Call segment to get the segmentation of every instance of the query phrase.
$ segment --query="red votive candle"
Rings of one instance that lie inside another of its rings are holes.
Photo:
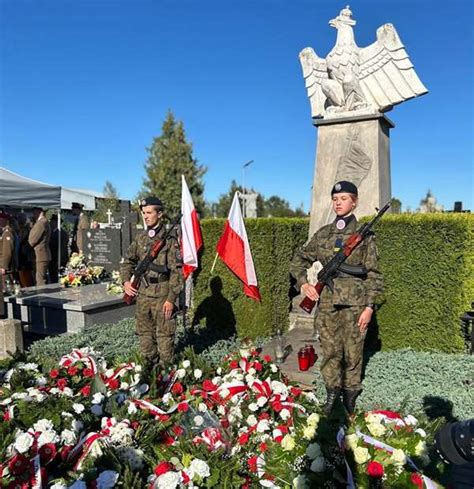
[[[298,354],[298,358],[299,370],[302,371],[306,371],[309,369],[310,365],[310,357],[308,354],[308,352],[303,349],[301,349]]]

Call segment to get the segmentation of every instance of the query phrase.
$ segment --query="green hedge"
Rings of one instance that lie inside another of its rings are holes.
[[[242,283],[230,272],[222,261],[218,258],[212,277],[210,273],[215,256],[215,249],[224,227],[225,219],[210,219],[202,221],[203,240],[205,244],[200,270],[196,275],[194,294],[194,304],[196,308],[207,298],[204,309],[206,317],[203,321],[209,326],[229,328],[235,315],[238,337],[250,336],[254,338],[267,335],[279,327],[286,330],[288,323],[290,302],[289,295],[289,264],[295,249],[307,239],[308,220],[295,218],[260,218],[246,220],[246,226],[262,298],[261,304],[243,295]],[[222,279],[222,297],[211,293],[211,281],[215,283]],[[218,323],[221,319],[223,324]]]
[[[419,350],[436,350],[448,352],[462,351],[465,345],[458,318],[474,298],[473,259],[473,234],[474,216],[467,214],[404,214],[384,217],[377,226],[377,241],[380,254],[380,262],[386,285],[385,302],[376,315],[376,326],[383,350],[409,347]],[[246,226],[253,255],[262,298],[262,305],[245,297],[240,282],[218,258],[213,277],[210,272],[215,255],[215,247],[224,227],[224,219],[202,220],[205,247],[202,257],[201,269],[196,276],[194,303],[196,308],[210,295],[210,279],[223,281],[222,299],[215,296],[206,301],[208,326],[227,328],[229,320],[229,309],[234,312],[238,336],[266,336],[280,326],[286,329],[290,305],[289,290],[289,263],[296,248],[307,240],[308,219],[275,219],[246,219]],[[223,317],[221,326],[218,319]]]

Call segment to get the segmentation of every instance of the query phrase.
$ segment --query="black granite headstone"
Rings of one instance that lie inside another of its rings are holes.
[[[119,269],[122,256],[122,245],[121,232],[119,229],[107,228],[105,229],[94,229],[88,230],[86,235],[85,254],[88,264],[93,265],[103,266],[107,272],[111,272]]]

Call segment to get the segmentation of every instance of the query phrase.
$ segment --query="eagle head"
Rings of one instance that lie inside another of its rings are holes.
[[[342,9],[337,17],[329,21],[329,25],[337,29],[343,25],[353,26],[357,23],[356,22],[352,17],[352,13],[349,6],[346,6],[346,8]]]

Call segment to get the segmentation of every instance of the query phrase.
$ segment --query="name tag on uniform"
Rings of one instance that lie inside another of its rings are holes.
[[[343,239],[341,238],[336,238],[334,250],[336,252],[340,251],[340,250],[343,246]]]

